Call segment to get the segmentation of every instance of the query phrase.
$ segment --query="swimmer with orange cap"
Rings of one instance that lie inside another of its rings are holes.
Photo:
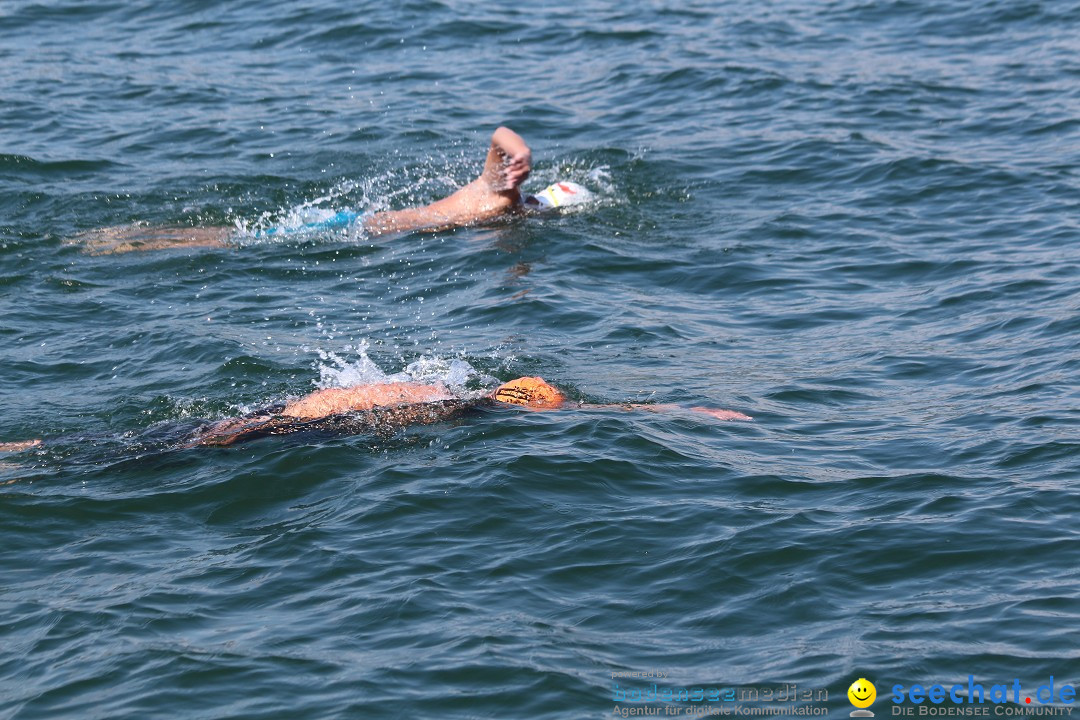
[[[200,428],[180,445],[185,448],[200,446],[226,446],[266,436],[308,431],[321,431],[339,434],[371,434],[387,436],[409,425],[430,424],[450,419],[468,410],[485,406],[510,405],[538,411],[556,410],[567,406],[567,399],[561,391],[539,377],[523,377],[504,383],[481,398],[461,398],[442,385],[398,382],[318,390],[292,402],[240,417],[219,421]],[[721,420],[752,420],[749,416],[733,411],[693,406],[689,410]],[[623,404],[607,406],[581,404],[576,407],[612,407],[660,412],[684,410],[674,405]],[[17,452],[41,445],[41,439],[11,443],[0,443],[0,452]]]
[[[320,430],[348,434],[371,433],[384,435],[413,424],[429,424],[446,420],[472,408],[501,404],[518,406],[532,410],[558,410],[568,402],[562,392],[539,377],[522,377],[503,384],[487,395],[477,399],[461,398],[454,395],[444,386],[400,382],[318,390],[276,410],[218,422],[202,430],[184,446],[189,447],[202,445],[225,446],[260,437],[310,430]],[[752,420],[740,412],[694,406],[690,410],[722,420]],[[614,407],[655,411],[673,411],[683,409],[674,405],[621,404]]]
[[[532,171],[531,150],[519,134],[505,127],[500,127],[493,133],[483,169],[479,177],[448,196],[425,206],[364,214],[349,210],[341,210],[321,220],[293,226],[271,227],[254,232],[256,237],[283,236],[361,228],[367,237],[422,231],[435,231],[487,223],[513,215],[558,210],[588,201],[592,194],[584,187],[569,181],[555,183],[535,194],[522,194],[519,188]],[[235,227],[158,227],[135,224],[103,228],[82,233],[72,239],[73,244],[82,244],[90,253],[103,254],[182,247],[226,247],[239,236]]]

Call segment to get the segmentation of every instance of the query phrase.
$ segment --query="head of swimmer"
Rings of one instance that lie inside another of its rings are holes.
[[[523,406],[533,409],[555,409],[561,406],[565,400],[565,396],[556,388],[539,377],[523,377],[505,383],[497,388],[492,395],[493,399],[499,402]]]

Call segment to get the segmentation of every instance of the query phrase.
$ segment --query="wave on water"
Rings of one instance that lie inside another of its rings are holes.
[[[70,159],[66,160],[44,161],[24,155],[0,153],[0,178],[13,180],[32,181],[36,182],[52,178],[62,178],[74,175],[88,175],[108,171],[118,164],[107,160]]]

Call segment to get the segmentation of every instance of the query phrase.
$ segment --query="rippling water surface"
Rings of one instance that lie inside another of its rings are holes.
[[[44,436],[44,446],[0,459],[0,716],[7,718],[285,717],[596,718],[613,716],[613,673],[664,670],[666,687],[781,686],[828,689],[832,715],[847,716],[846,687],[858,676],[877,682],[880,716],[893,683],[1080,682],[1080,433],[1080,220],[1080,10],[1071,2],[594,3],[497,9],[484,3],[182,2],[48,0],[0,3],[0,404],[0,442]],[[598,196],[583,212],[385,241],[331,232],[245,240],[229,247],[94,256],[70,240],[80,232],[127,223],[268,227],[346,209],[397,208],[436,199],[477,174],[490,132],[501,123],[517,129],[534,147],[533,189],[559,178],[587,184]],[[227,449],[175,450],[175,440],[200,423],[284,401],[319,387],[416,377],[474,391],[522,374],[542,374],[578,401],[722,406],[755,416],[751,424],[610,408],[534,413],[492,408],[384,437],[276,436]]]

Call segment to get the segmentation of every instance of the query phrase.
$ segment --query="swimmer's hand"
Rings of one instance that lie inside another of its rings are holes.
[[[696,412],[704,414],[719,420],[728,421],[732,420],[753,421],[752,417],[736,411],[715,408],[699,407],[691,407],[690,410]]]
[[[493,133],[489,161],[492,153],[496,154],[501,162],[488,164],[485,174],[488,183],[492,189],[498,192],[515,191],[531,174],[531,151],[521,136],[506,127],[500,127]]]
[[[678,405],[668,404],[647,405],[643,404],[635,404],[633,408],[656,412],[684,412],[688,410],[692,412],[703,414],[716,419],[724,421],[738,420],[745,421],[752,421],[752,417],[736,411],[717,408],[711,408],[699,406],[687,408]]]
[[[522,152],[517,154],[509,158],[504,170],[504,176],[507,188],[516,190],[529,176],[531,172],[531,153],[527,148]]]

